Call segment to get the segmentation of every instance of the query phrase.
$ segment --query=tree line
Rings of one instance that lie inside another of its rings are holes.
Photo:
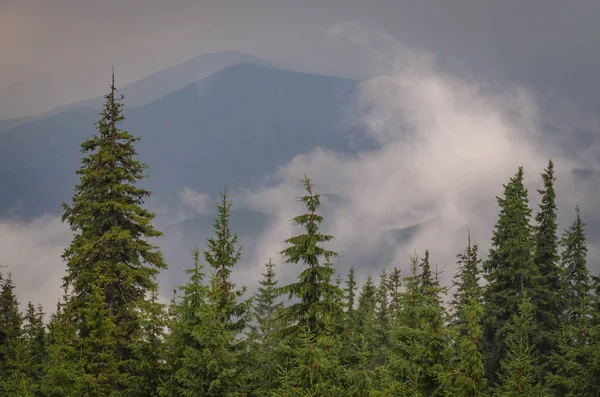
[[[46,325],[43,306],[30,303],[22,314],[10,272],[0,277],[0,394],[7,396],[307,396],[600,396],[600,279],[591,274],[586,264],[587,250],[584,223],[577,207],[572,224],[563,232],[558,232],[554,166],[551,160],[541,175],[543,183],[538,211],[533,215],[521,167],[505,185],[503,195],[497,198],[499,212],[486,261],[470,239],[456,259],[458,269],[451,285],[443,285],[427,251],[411,256],[406,274],[395,268],[370,277],[359,286],[353,267],[344,277],[335,272],[336,253],[325,246],[335,237],[321,233],[320,197],[307,176],[303,178],[305,212],[292,219],[301,232],[284,240],[283,266],[294,266],[298,277],[289,285],[278,284],[277,266],[271,258],[265,262],[259,289],[248,299],[245,287],[233,284],[231,275],[243,252],[230,224],[231,201],[225,190],[219,199],[213,234],[202,248],[192,248],[186,283],[176,290],[169,305],[159,302],[157,275],[168,267],[160,250],[149,242],[162,234],[152,225],[154,214],[143,207],[150,192],[137,186],[148,166],[136,159],[135,138],[118,126],[124,119],[121,97],[117,97],[113,79],[95,134],[80,145],[83,156],[71,204],[63,203],[63,220],[73,230],[73,239],[62,255],[66,267],[62,296]]]

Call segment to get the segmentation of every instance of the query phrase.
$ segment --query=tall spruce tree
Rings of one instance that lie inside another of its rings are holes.
[[[566,300],[566,320],[570,323],[577,323],[588,313],[591,296],[591,280],[587,264],[587,243],[584,228],[585,225],[581,217],[579,206],[576,206],[576,218],[570,227],[564,232],[560,242],[562,247],[561,264],[563,271],[563,283],[561,292]]]
[[[485,313],[483,323],[484,341],[484,353],[486,365],[486,375],[493,384],[497,379],[496,374],[500,368],[500,362],[506,355],[508,348],[506,344],[507,332],[506,326],[514,313],[518,312],[521,294],[532,290],[537,284],[539,272],[533,261],[533,247],[532,228],[530,224],[531,210],[528,205],[528,192],[524,185],[524,175],[523,168],[519,167],[517,172],[504,187],[504,196],[497,198],[500,209],[498,220],[493,233],[491,246],[488,259],[483,265],[484,275],[487,281],[484,293],[484,307]]]
[[[306,207],[308,212],[294,218],[292,223],[305,227],[305,233],[289,238],[284,242],[289,245],[281,253],[285,259],[285,263],[301,264],[305,267],[298,277],[298,281],[280,288],[278,292],[280,296],[287,295],[290,299],[295,298],[300,300],[284,308],[281,313],[289,327],[288,331],[293,332],[300,326],[308,326],[311,332],[318,332],[324,329],[324,316],[338,307],[332,307],[325,297],[329,295],[334,295],[341,292],[338,287],[332,284],[332,277],[335,271],[331,264],[330,260],[337,256],[336,252],[323,248],[321,244],[331,241],[334,237],[320,233],[319,226],[323,221],[323,217],[316,212],[321,204],[320,195],[315,193],[310,180],[306,175],[302,181],[306,190],[306,195],[299,199]]]
[[[317,213],[321,203],[319,195],[314,192],[310,179],[306,175],[302,181],[306,190],[306,195],[299,199],[307,208],[308,212],[294,218],[293,223],[304,227],[305,233],[289,238],[284,242],[289,245],[281,252],[286,263],[301,264],[305,269],[299,274],[297,282],[278,288],[278,296],[286,295],[297,300],[281,310],[281,319],[285,325],[283,332],[281,382],[277,396],[302,392],[312,395],[339,395],[342,379],[341,351],[342,347],[343,305],[341,300],[335,297],[343,296],[343,291],[331,282],[334,270],[330,260],[337,256],[335,252],[324,248],[320,245],[332,240],[333,236],[321,234],[318,227],[323,221],[323,217]]]
[[[557,220],[556,195],[554,187],[554,163],[550,160],[546,169],[541,176],[545,187],[537,192],[542,196],[538,214],[536,215],[534,265],[539,269],[540,277],[535,294],[536,303],[535,318],[540,327],[535,343],[537,352],[542,358],[542,365],[548,361],[543,357],[548,357],[551,351],[557,347],[557,338],[565,305],[561,285],[562,279],[558,251]]]
[[[597,378],[591,368],[595,351],[599,351],[597,342],[594,342],[592,320],[592,296],[591,292],[592,284],[587,264],[587,245],[584,230],[584,223],[581,217],[579,207],[576,207],[576,218],[568,229],[564,231],[560,242],[562,250],[561,259],[562,276],[563,280],[561,293],[566,302],[564,318],[558,340],[558,345],[551,355],[552,372],[548,376],[548,382],[556,395],[565,396],[582,396],[593,395],[598,389]]]
[[[136,186],[136,182],[145,177],[143,173],[147,166],[136,159],[134,144],[138,139],[118,127],[124,119],[121,98],[117,98],[113,75],[112,82],[100,120],[97,124],[97,133],[81,145],[81,150],[84,155],[81,168],[77,172],[81,180],[76,186],[71,206],[63,202],[63,222],[68,223],[74,233],[74,238],[62,255],[68,267],[63,286],[70,290],[68,308],[72,320],[76,326],[79,346],[87,363],[86,369],[93,377],[100,376],[105,382],[104,389],[95,387],[93,391],[106,395],[116,395],[127,388],[127,378],[131,371],[132,360],[131,341],[140,327],[139,308],[153,287],[155,278],[159,271],[167,267],[162,255],[148,240],[162,235],[152,224],[154,214],[141,207],[151,192]],[[115,366],[106,374],[107,366]]]

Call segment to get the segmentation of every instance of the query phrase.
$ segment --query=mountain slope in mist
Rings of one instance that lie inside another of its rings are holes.
[[[357,81],[277,70],[252,64],[239,64],[225,69],[141,107],[125,107],[126,120],[123,127],[142,139],[137,146],[141,159],[150,164],[149,177],[145,182],[158,201],[176,195],[184,186],[214,195],[223,187],[252,186],[253,182],[262,182],[265,176],[297,155],[319,146],[347,152],[356,152],[348,137],[357,136],[361,127],[349,119],[357,92]],[[0,134],[0,214],[11,211],[25,217],[60,212],[60,202],[70,199],[80,161],[79,144],[94,133],[100,109],[81,107],[20,125]],[[357,144],[366,147],[369,141]]]

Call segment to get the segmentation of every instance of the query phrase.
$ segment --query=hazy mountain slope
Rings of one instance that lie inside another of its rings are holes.
[[[203,54],[184,62],[153,73],[133,83],[120,87],[120,93],[125,96],[125,102],[128,107],[136,107],[145,105],[151,102],[188,85],[199,81],[225,68],[242,63],[250,63],[272,67],[279,67],[277,63],[236,51],[222,51],[214,53]],[[4,131],[32,120],[38,120],[68,111],[83,107],[98,109],[104,101],[102,93],[95,97],[74,102],[37,115],[20,118],[0,120],[0,132]],[[119,75],[117,69],[117,81]]]
[[[299,154],[321,146],[343,151],[352,151],[345,134],[352,134],[359,127],[344,122],[346,115],[352,112],[357,83],[352,80],[276,70],[249,64],[242,64],[228,68],[139,108],[125,107],[126,121],[124,125],[133,135],[143,137],[137,147],[142,159],[150,164],[148,183],[157,199],[174,196],[185,186],[207,193],[215,193],[225,185],[233,188],[241,185],[248,186]],[[73,187],[77,180],[75,172],[79,165],[79,144],[92,134],[100,109],[81,108],[26,123],[0,134],[0,213],[14,209],[21,202],[21,215],[32,216],[47,212],[59,213],[61,200],[70,200]]]
[[[122,87],[119,91],[125,98],[124,104],[129,107],[137,107],[142,106],[205,78],[223,69],[242,63],[248,63],[276,68],[277,63],[236,51],[224,51],[214,53],[204,54],[196,57],[177,65],[172,66],[149,75],[135,82]],[[58,112],[80,107],[98,108],[104,101],[102,95],[94,98],[81,101],[56,109]]]

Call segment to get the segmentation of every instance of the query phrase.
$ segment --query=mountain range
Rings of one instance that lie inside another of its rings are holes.
[[[119,90],[124,96],[126,122],[121,126],[142,139],[136,147],[143,161],[149,164],[149,178],[144,182],[157,202],[174,201],[185,186],[214,198],[224,186],[251,188],[262,183],[265,177],[297,155],[321,147],[344,153],[356,153],[377,147],[363,132],[356,100],[360,82],[352,79],[303,73],[286,69],[276,63],[238,52],[222,52],[201,56],[150,75]],[[70,200],[80,164],[79,145],[94,132],[104,98],[100,96],[61,107],[40,115],[19,119],[0,121],[0,217],[33,218],[47,213],[60,214],[61,202]],[[170,250],[187,252],[194,241],[201,244],[211,231],[212,214],[201,214],[196,217],[167,227]],[[251,244],[258,229],[263,228],[270,220],[268,215],[238,208],[233,217],[244,243]],[[414,231],[415,226],[405,231],[389,231],[392,240],[405,239]]]

